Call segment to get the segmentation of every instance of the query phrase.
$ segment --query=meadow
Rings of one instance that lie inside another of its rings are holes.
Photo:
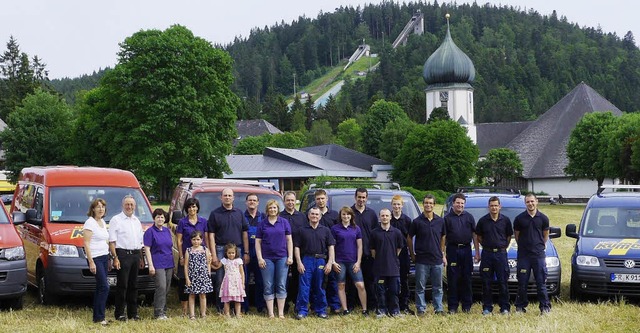
[[[569,223],[578,223],[584,207],[580,205],[561,205],[555,206],[541,205],[540,210],[549,216],[552,225],[562,227],[563,237],[553,240],[560,254],[563,271],[561,296],[552,302],[552,313],[541,317],[534,300],[526,314],[512,314],[507,316],[495,315],[482,317],[480,303],[473,304],[472,313],[441,316],[436,316],[430,313],[423,317],[407,316],[400,318],[377,319],[373,317],[364,318],[358,314],[346,316],[332,316],[326,320],[312,317],[299,321],[290,316],[285,319],[270,319],[260,315],[250,314],[240,318],[227,319],[216,314],[210,309],[208,318],[193,321],[180,316],[181,310],[174,289],[171,294],[169,304],[169,320],[159,321],[151,319],[153,308],[147,305],[140,308],[141,321],[123,323],[112,321],[108,327],[102,327],[91,322],[91,298],[84,299],[65,299],[57,306],[43,306],[38,304],[33,290],[27,294],[24,309],[19,311],[0,311],[0,332],[92,332],[96,331],[155,332],[209,332],[214,331],[237,332],[423,332],[602,332],[640,332],[640,307],[623,299],[588,303],[580,303],[569,300],[570,258],[575,240],[564,236],[564,227]],[[109,303],[107,311],[108,316],[113,316],[113,305]]]

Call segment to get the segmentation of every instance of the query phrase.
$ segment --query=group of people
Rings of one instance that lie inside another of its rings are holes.
[[[246,211],[233,206],[234,194],[231,188],[221,191],[221,206],[213,210],[208,219],[199,216],[200,204],[196,198],[186,199],[184,206],[185,215],[175,229],[179,258],[177,270],[179,295],[183,315],[195,320],[195,297],[199,297],[201,318],[207,315],[207,293],[214,293],[216,306],[225,316],[239,316],[248,311],[249,301],[261,312],[266,310],[268,317],[284,318],[287,299],[295,304],[296,319],[306,318],[311,310],[320,318],[328,318],[328,310],[335,314],[348,315],[357,303],[365,317],[374,309],[377,317],[416,314],[409,306],[408,274],[411,260],[415,265],[415,301],[417,315],[424,315],[427,308],[425,293],[427,281],[431,283],[434,314],[444,314],[442,281],[443,269],[447,268],[448,296],[448,313],[469,312],[472,304],[471,277],[474,262],[481,261],[480,268],[483,284],[483,315],[489,315],[493,309],[492,283],[498,283],[500,313],[508,314],[510,309],[507,280],[509,274],[507,251],[512,235],[518,243],[518,294],[515,304],[517,312],[525,312],[528,304],[527,285],[532,271],[535,277],[541,313],[549,313],[551,306],[546,290],[545,246],[549,232],[549,219],[537,209],[537,198],[532,193],[525,197],[526,211],[516,217],[514,223],[501,213],[499,197],[491,197],[488,203],[489,213],[476,222],[471,214],[464,210],[465,196],[457,193],[453,198],[452,209],[442,218],[434,213],[435,197],[428,194],[423,200],[423,212],[414,221],[402,212],[403,200],[401,196],[393,196],[390,209],[385,208],[377,213],[367,206],[368,192],[364,187],[355,191],[354,204],[335,211],[327,206],[327,194],[323,189],[314,192],[315,204],[305,215],[295,209],[296,192],[286,192],[282,211],[276,200],[267,201],[265,212],[258,212],[258,196],[253,193],[246,195]],[[162,208],[153,211],[154,225],[145,231],[134,214],[135,200],[127,195],[122,201],[122,212],[111,219],[109,229],[105,226],[106,203],[100,198],[92,202],[84,228],[85,247],[90,270],[96,277],[93,321],[106,325],[105,308],[109,287],[107,276],[110,257],[117,272],[115,315],[116,320],[138,320],[136,281],[143,246],[150,275],[155,276],[154,318],[166,319],[166,300],[174,267],[171,232],[165,225],[168,217]],[[250,274],[255,278],[256,296],[245,298]],[[209,276],[216,269],[215,279]],[[473,257],[471,246],[476,249]]]

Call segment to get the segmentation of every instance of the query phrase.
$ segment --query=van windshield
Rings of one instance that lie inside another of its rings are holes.
[[[590,237],[609,238],[640,238],[640,207],[602,207],[600,208],[592,208],[588,209],[583,220],[584,226],[582,229],[582,236]]]
[[[136,209],[134,214],[139,218],[142,223],[153,223],[150,210],[144,197],[142,192],[137,189],[117,187],[58,187],[50,189],[49,216],[52,223],[84,223],[88,218],[87,214],[92,201],[97,198],[102,198],[107,203],[105,221],[109,222],[112,216],[119,214],[122,210],[122,199],[129,194],[133,196],[136,202]]]
[[[396,193],[386,193],[380,194],[369,192],[367,200],[366,207],[373,209],[376,213],[377,216],[382,208],[392,209],[391,202],[392,198]],[[338,211],[345,206],[350,207],[354,205],[354,193],[346,193],[344,194],[331,194],[329,197],[328,207],[333,210]],[[402,211],[413,220],[421,213],[410,194],[401,194],[404,203]],[[308,208],[315,206],[315,201],[309,201],[309,205]],[[314,196],[309,196],[311,200],[314,200]]]

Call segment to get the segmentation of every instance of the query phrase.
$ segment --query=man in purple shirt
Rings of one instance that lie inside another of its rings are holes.
[[[258,313],[264,312],[265,302],[263,295],[263,287],[262,274],[258,266],[255,246],[258,227],[266,218],[266,214],[262,212],[258,211],[259,199],[256,193],[250,193],[246,195],[245,201],[246,209],[244,213],[244,217],[248,224],[248,235],[250,260],[248,264],[244,265],[245,271],[245,289],[247,296],[242,306],[244,313],[248,312],[250,303],[254,305]],[[254,294],[252,298],[249,294],[249,281],[254,280]],[[250,276],[254,276],[252,280]]]

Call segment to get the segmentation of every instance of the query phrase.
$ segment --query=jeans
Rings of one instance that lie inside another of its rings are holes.
[[[353,267],[355,263],[351,262],[343,262],[339,264],[341,269],[340,273],[336,273],[332,270],[332,274],[335,274],[338,283],[345,283],[346,281],[347,275],[349,275],[353,283],[359,282],[363,282],[362,270],[360,270],[356,273],[353,272]]]
[[[287,257],[274,260],[264,258],[267,266],[261,270],[263,285],[264,285],[263,292],[264,300],[274,300],[274,290],[275,292],[275,298],[280,299],[286,299],[287,293],[286,285],[288,272]]]
[[[342,307],[339,299],[338,292],[338,278],[336,274],[335,275],[333,271],[328,275],[327,279],[326,288],[326,295],[327,301],[329,306],[332,311],[339,311]]]
[[[126,307],[126,314],[128,318],[133,318],[138,315],[137,308],[138,305],[137,300],[137,280],[140,261],[140,253],[126,254],[122,251],[118,249],[117,252],[121,268],[117,272],[117,280],[115,302],[115,319],[125,315],[125,305]]]
[[[540,310],[551,309],[551,303],[550,303],[546,286],[547,274],[546,262],[544,257],[540,258],[522,256],[524,257],[518,257],[517,268],[518,292],[515,303],[516,308],[526,308],[528,304],[528,299],[527,288],[532,270],[533,272],[537,290],[537,297],[539,301]]]
[[[472,303],[472,298],[471,277],[473,269],[473,260],[470,246],[460,248],[456,245],[446,245],[447,269],[448,295],[448,307],[449,311],[453,311],[457,310],[459,304],[461,303],[463,311],[470,310]]]
[[[384,313],[397,314],[400,312],[399,305],[399,298],[398,300],[400,285],[400,280],[399,276],[388,276],[384,277],[375,277],[376,284],[377,298],[378,306],[377,304],[378,313]]]
[[[492,283],[495,281],[498,285],[499,293],[499,299],[498,303],[501,311],[509,311],[510,309],[508,288],[507,281],[509,273],[509,270],[506,251],[493,252],[488,250],[482,250],[481,257],[480,272],[482,280],[482,290],[483,310],[488,310],[490,313],[493,309]]]
[[[166,309],[167,311],[166,303],[168,291],[170,290],[172,276],[173,272],[173,268],[167,268],[163,269],[156,269],[154,279],[155,284],[154,301],[153,300],[154,308],[154,317],[157,318],[166,315]]]
[[[105,310],[110,288],[107,277],[107,271],[108,255],[105,255],[93,258],[96,267],[96,272],[95,276],[96,282],[96,288],[94,293],[93,312],[93,322],[100,322],[105,320]]]
[[[443,306],[442,302],[443,294],[442,280],[443,264],[435,265],[431,265],[416,263],[415,268],[416,298],[415,298],[416,308],[418,312],[426,312],[426,302],[425,297],[426,281],[430,279],[432,287],[432,303],[435,311],[443,311]]]
[[[327,301],[326,298],[325,291],[322,287],[324,276],[324,268],[326,263],[326,259],[320,258],[316,258],[309,256],[305,256],[301,259],[305,269],[304,274],[300,274],[298,296],[296,302],[296,310],[299,315],[304,316],[308,315],[308,307],[310,294],[313,294],[312,307],[316,314],[326,314]]]

